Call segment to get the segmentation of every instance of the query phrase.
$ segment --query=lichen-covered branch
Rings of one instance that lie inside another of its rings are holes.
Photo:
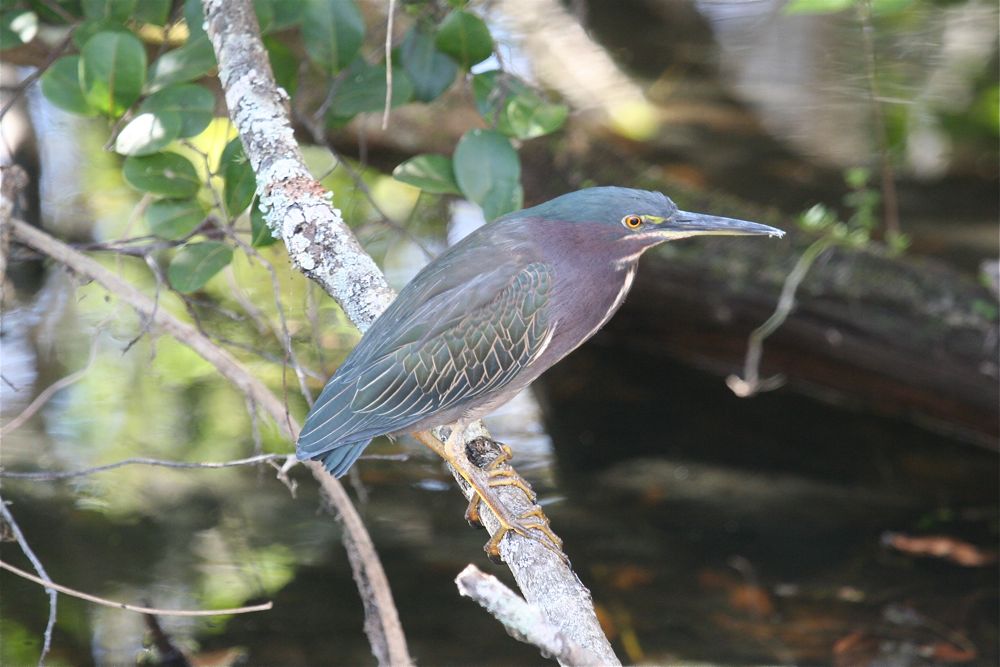
[[[535,645],[547,656],[556,657],[564,665],[604,665],[603,661],[566,638],[560,631],[547,622],[539,609],[529,604],[496,578],[483,572],[470,563],[455,579],[461,595],[471,598],[501,622],[511,636],[520,641]]]
[[[309,175],[295,142],[287,109],[288,97],[275,83],[250,0],[203,0],[207,31],[215,49],[221,81],[229,111],[257,177],[257,191],[269,226],[285,243],[292,263],[317,282],[337,301],[360,331],[365,331],[395,296],[372,259],[366,254],[331,203],[330,194]],[[604,664],[619,664],[597,620],[590,594],[564,560],[541,542],[511,533],[500,543],[500,551],[528,601],[542,609],[549,622],[560,629],[565,636],[600,657]],[[460,455],[455,479],[482,479],[485,473]],[[517,489],[500,489],[500,498],[513,504],[526,501]],[[498,523],[489,511],[483,512],[484,525],[493,533],[498,529]],[[472,431],[484,432],[479,423],[465,435],[474,438]],[[459,483],[467,498],[472,496],[471,489]]]

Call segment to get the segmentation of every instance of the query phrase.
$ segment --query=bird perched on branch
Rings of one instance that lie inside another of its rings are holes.
[[[375,436],[419,431],[454,422],[466,424],[496,409],[599,330],[617,310],[630,290],[641,253],[664,242],[700,235],[783,235],[782,231],[762,224],[681,211],[662,193],[616,187],[597,187],[570,193],[534,207],[509,214],[477,230],[446,251],[418,273],[374,323],[327,384],[307,417],[296,447],[299,459],[317,459],[338,478],[345,473]],[[501,518],[503,533],[525,527]],[[474,487],[479,500],[487,501],[490,489]]]

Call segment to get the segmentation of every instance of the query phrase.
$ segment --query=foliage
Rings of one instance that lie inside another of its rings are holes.
[[[121,171],[127,184],[152,198],[145,216],[150,233],[178,244],[170,261],[172,284],[183,291],[198,291],[233,256],[205,243],[226,243],[224,235],[210,233],[221,224],[232,231],[254,203],[256,182],[238,139],[231,140],[216,161],[203,149],[191,150],[217,113],[216,93],[201,80],[216,67],[212,46],[203,28],[204,18],[199,0],[185,0],[180,10],[172,13],[170,0],[86,0],[61,4],[59,15],[39,2],[16,1],[5,3],[1,28],[11,44],[32,40],[39,24],[63,24],[66,14],[75,20],[73,38],[78,52],[60,56],[41,77],[42,93],[60,109],[82,116],[104,116],[112,122],[112,147],[124,160]],[[490,220],[522,206],[518,143],[560,130],[569,114],[567,106],[551,101],[528,83],[491,65],[495,42],[487,23],[463,2],[414,1],[403,5],[411,24],[393,52],[391,78],[385,61],[371,60],[371,50],[362,48],[370,32],[356,0],[255,0],[254,5],[278,82],[293,95],[302,76],[321,78],[330,90],[321,110],[329,128],[340,127],[361,114],[381,112],[387,103],[387,81],[393,82],[388,104],[433,103],[460,79],[469,87],[476,107],[488,129],[470,128],[457,144],[454,156],[420,155],[404,162],[393,172],[396,179],[433,195],[460,195],[479,205]],[[249,217],[251,246],[265,246],[275,241],[255,204]],[[293,46],[300,39],[311,68],[303,73]],[[478,64],[485,71],[467,72]]]

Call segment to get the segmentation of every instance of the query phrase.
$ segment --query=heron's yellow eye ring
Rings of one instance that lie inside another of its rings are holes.
[[[623,225],[630,229],[635,229],[639,228],[642,224],[642,218],[637,215],[626,215],[622,220]]]

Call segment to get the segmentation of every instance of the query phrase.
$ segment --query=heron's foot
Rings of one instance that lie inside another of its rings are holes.
[[[509,532],[513,532],[526,538],[535,540],[558,555],[562,561],[567,561],[566,557],[562,550],[562,541],[551,529],[548,519],[540,507],[535,506],[522,514],[512,521],[506,521],[498,515],[500,526],[485,545],[484,550],[489,558],[496,563],[502,563],[499,548],[500,542]]]
[[[527,481],[512,468],[497,468],[498,461],[503,462],[499,458],[487,467],[487,483],[490,488],[495,488],[503,486],[512,486],[521,490],[533,504],[536,500],[537,496]],[[482,498],[478,493],[474,493],[470,499],[465,515],[466,520],[474,527],[482,527],[482,523],[479,508]]]

